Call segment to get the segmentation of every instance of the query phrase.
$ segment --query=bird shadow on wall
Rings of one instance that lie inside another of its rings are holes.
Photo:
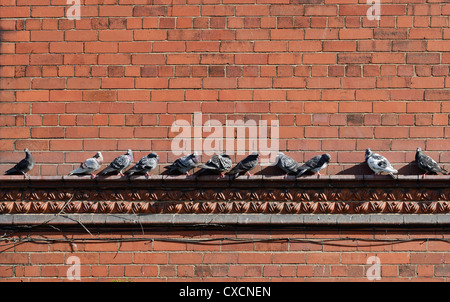
[[[364,161],[360,163],[352,166],[342,170],[342,171],[335,173],[337,175],[370,175],[374,173]],[[414,160],[401,167],[398,167],[398,175],[421,175],[425,172],[419,169]],[[257,175],[262,175],[279,176],[286,175],[282,170],[275,166],[268,166],[263,168],[259,171],[254,174]],[[313,175],[313,173],[306,174],[304,175]],[[321,173],[325,175],[327,173]]]
[[[361,163],[345,169],[335,174],[338,175],[367,175],[374,174],[374,173],[369,167],[366,162],[361,162]],[[401,167],[398,167],[398,175],[420,175],[424,173],[422,170],[421,171],[415,162],[416,161],[412,161]]]

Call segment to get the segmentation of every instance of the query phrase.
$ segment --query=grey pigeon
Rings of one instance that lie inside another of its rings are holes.
[[[198,177],[199,176],[209,171],[214,171],[212,172],[220,173],[220,177],[222,178],[224,177],[224,173],[231,169],[232,165],[232,161],[231,157],[226,154],[216,154],[204,164],[199,165],[198,167],[203,169],[198,173]]]
[[[429,173],[441,173],[445,175],[449,174],[448,173],[447,171],[439,166],[436,161],[431,158],[430,156],[423,154],[421,149],[419,146],[416,151],[415,159],[417,164],[419,168],[425,171],[425,172],[422,177]]]
[[[307,172],[311,172],[319,174],[318,175],[319,178],[320,176],[320,171],[328,166],[329,163],[331,159],[331,157],[328,153],[324,153],[326,154],[318,155],[313,157],[305,163],[299,168],[298,169],[297,177],[301,176],[302,175]]]
[[[28,149],[29,148],[25,148],[24,151],[26,155],[25,158],[18,162],[14,167],[10,169],[5,172],[5,175],[12,175],[23,174],[25,178],[28,176],[27,172],[29,172],[35,165],[35,161],[31,153]]]
[[[253,153],[249,155],[239,162],[236,166],[231,169],[228,173],[230,175],[230,179],[233,180],[238,177],[240,173],[244,173],[243,172],[249,176],[251,176],[251,175],[250,171],[256,167],[258,163],[259,157],[259,153],[257,152],[253,152]]]
[[[132,150],[128,149],[126,154],[118,156],[110,163],[108,167],[99,173],[101,175],[105,175],[109,173],[116,172],[120,175],[124,177],[123,171],[132,163],[133,159],[133,154]]]
[[[136,173],[145,173],[146,177],[148,177],[149,176],[151,171],[156,168],[159,162],[159,157],[156,153],[152,152],[151,153],[141,158],[135,165],[135,166],[130,169],[125,173],[129,176],[130,176]]]
[[[102,153],[101,152],[97,152],[93,157],[86,159],[84,163],[81,163],[79,167],[71,172],[70,171],[68,175],[75,175],[90,174],[93,179],[94,177],[93,171],[94,172],[100,168],[103,161]]]
[[[370,148],[367,148],[365,152],[365,160],[371,170],[375,172],[375,174],[388,173],[391,177],[395,177],[392,175],[398,173],[398,171],[392,167],[392,166],[388,160],[383,156],[379,154],[375,153],[372,152]]]
[[[276,158],[276,160],[275,165],[281,169],[286,173],[285,178],[290,174],[297,174],[300,167],[300,164],[296,161],[290,157],[281,152],[279,152]]]
[[[198,157],[198,153],[196,152],[191,153],[193,154],[187,155],[177,159],[173,164],[163,167],[168,170],[169,174],[178,173],[184,174],[186,175],[190,175],[189,171],[194,168],[197,167],[199,158]]]

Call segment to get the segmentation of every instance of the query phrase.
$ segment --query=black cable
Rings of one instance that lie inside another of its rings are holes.
[[[180,243],[201,244],[219,244],[224,245],[248,243],[269,242],[294,242],[347,247],[352,247],[356,245],[342,244],[337,242],[349,241],[358,242],[369,242],[371,243],[363,246],[374,246],[395,244],[408,242],[425,241],[423,242],[436,241],[450,243],[450,239],[438,238],[422,238],[400,239],[375,239],[348,237],[344,238],[314,240],[310,239],[303,239],[286,237],[280,238],[236,238],[228,237],[199,239],[163,238],[144,238],[140,237],[124,238],[88,238],[90,237],[73,239],[51,238],[35,238],[29,236],[22,238],[18,237],[10,238],[2,238],[0,241],[7,242],[0,245],[0,247],[19,244],[27,242],[40,244],[49,243],[95,243],[129,242],[144,241],[155,242],[153,241]]]

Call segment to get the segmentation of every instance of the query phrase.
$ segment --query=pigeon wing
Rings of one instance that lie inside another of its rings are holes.
[[[98,163],[97,159],[93,158],[89,158],[76,169],[70,172],[69,175],[78,174],[89,174],[100,168],[100,164]]]
[[[152,170],[156,167],[156,160],[147,156],[142,157],[139,161],[134,167],[127,171],[127,174],[131,175],[135,173],[144,172],[148,172]]]
[[[422,154],[418,159],[418,166],[422,169],[428,172],[441,172],[441,169],[437,162],[430,157],[426,155]]]
[[[299,167],[297,176],[299,176],[303,174],[308,171],[310,171],[316,169],[319,165],[319,164],[321,157],[322,156],[318,155],[316,156],[315,156],[310,159],[302,165]]]
[[[290,157],[285,155],[281,155],[279,159],[277,164],[281,169],[287,173],[296,173],[298,170],[300,166],[295,160]]]
[[[121,155],[114,159],[105,170],[102,171],[102,175],[103,175],[107,173],[116,171],[120,171],[124,169],[129,166],[130,162],[128,155]]]

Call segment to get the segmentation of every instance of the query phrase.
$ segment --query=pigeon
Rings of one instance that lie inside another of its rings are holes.
[[[124,176],[123,171],[124,170],[132,163],[133,159],[133,154],[132,150],[128,149],[126,154],[118,156],[110,163],[108,167],[99,173],[101,175],[105,175],[112,172],[117,172],[119,175]]]
[[[12,175],[23,174],[25,179],[28,176],[27,172],[29,172],[35,165],[35,161],[31,153],[28,149],[29,148],[25,148],[24,151],[26,155],[25,158],[18,162],[14,167],[10,169],[5,172],[5,175]]]
[[[143,157],[137,162],[133,168],[129,169],[126,173],[129,177],[135,173],[145,173],[146,177],[148,177],[149,176],[151,171],[156,168],[159,162],[159,156],[155,153],[153,152]]]
[[[231,169],[232,164],[232,160],[231,157],[226,154],[216,154],[204,164],[199,165],[198,167],[203,169],[198,173],[198,177],[199,176],[206,172],[211,171],[217,172],[220,173],[220,177],[223,178],[225,177],[224,173]]]
[[[259,153],[257,152],[253,152],[253,153],[249,155],[238,163],[235,167],[232,168],[228,173],[230,176],[231,180],[233,180],[238,177],[240,173],[244,172],[249,176],[253,175],[249,172],[257,166],[259,157]]]
[[[103,159],[102,154],[101,152],[97,152],[94,156],[85,160],[85,162],[80,164],[80,166],[76,169],[68,173],[70,174],[67,175],[71,175],[90,174],[91,178],[95,178],[93,172],[99,169],[100,169],[102,162],[103,164]]]
[[[395,177],[392,175],[398,173],[398,171],[392,167],[389,161],[383,156],[379,154],[373,153],[370,148],[367,148],[365,152],[365,160],[371,170],[375,172],[376,176],[382,173],[386,173],[390,175],[391,177]]]
[[[276,161],[274,165],[275,165],[281,169],[286,173],[285,177],[286,179],[289,174],[297,174],[300,167],[300,164],[296,161],[290,157],[281,152],[279,152],[276,158]]]
[[[185,174],[186,176],[190,175],[189,171],[194,168],[197,167],[199,158],[198,157],[198,153],[196,152],[191,153],[193,154],[187,155],[177,159],[174,163],[168,166],[163,167],[168,170],[170,174],[178,172],[178,173]]]
[[[328,164],[331,160],[331,156],[327,153],[324,154],[315,156],[314,156],[301,166],[298,169],[297,177],[298,177],[309,171],[315,173],[317,173],[319,178],[320,178],[320,171],[328,166]]]
[[[431,157],[424,154],[423,154],[421,149],[419,146],[416,151],[415,159],[417,164],[419,168],[425,171],[425,173],[421,176],[424,178],[426,174],[431,173],[441,173],[445,175],[449,174],[448,173],[447,171],[439,166],[436,161],[431,158]]]

